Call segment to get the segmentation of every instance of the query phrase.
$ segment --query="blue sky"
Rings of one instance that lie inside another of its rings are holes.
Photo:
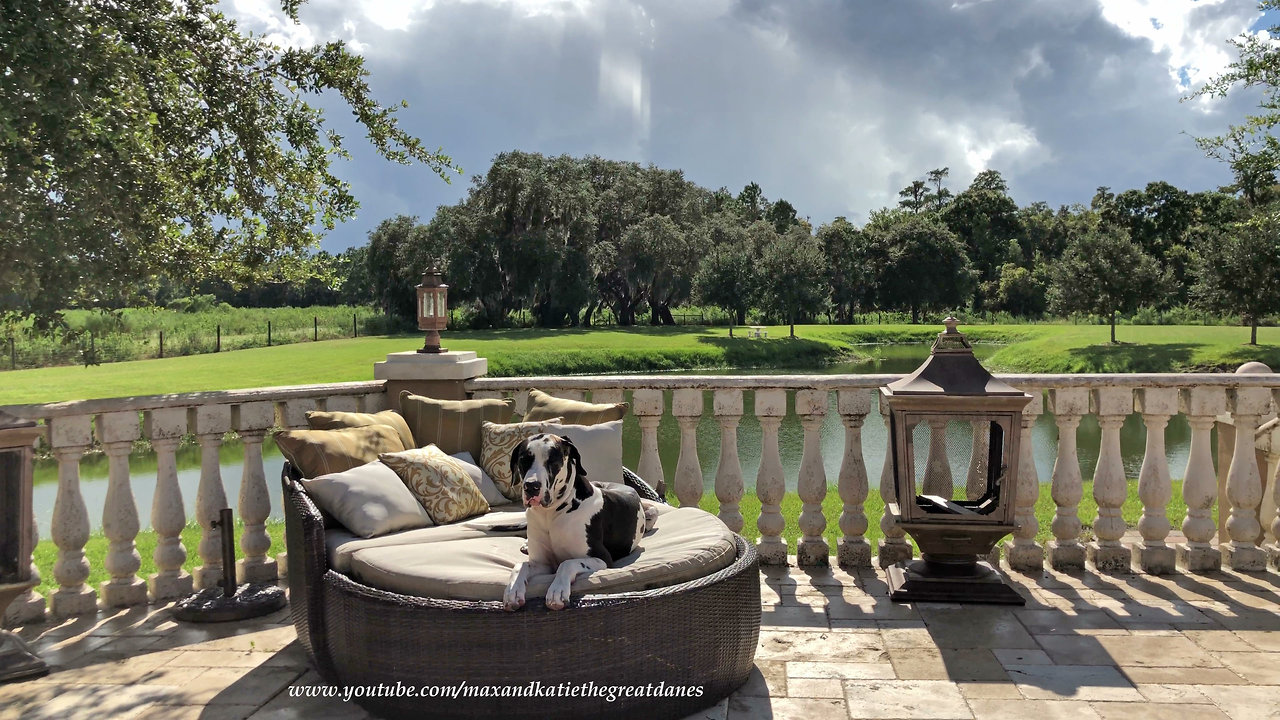
[[[1231,182],[1226,168],[1197,151],[1192,136],[1218,133],[1247,113],[1257,98],[1241,94],[1224,101],[1179,100],[1231,60],[1227,38],[1268,25],[1252,0],[899,0],[875,3],[812,0],[315,0],[302,8],[301,26],[286,23],[275,0],[224,0],[224,9],[244,27],[292,45],[343,39],[364,53],[375,95],[384,103],[407,99],[400,122],[432,147],[442,146],[467,173],[447,184],[424,167],[398,167],[377,158],[341,106],[326,102],[331,124],[345,136],[353,158],[336,166],[362,204],[358,217],[329,234],[322,246],[332,252],[363,243],[379,221],[403,212],[428,220],[439,205],[456,203],[498,152],[513,150],[596,155],[684,169],[687,178],[710,188],[759,182],[769,199],[785,198],[817,226],[841,214],[861,223],[873,209],[897,203],[897,191],[935,167],[950,167],[952,189],[961,190],[985,167],[1002,171],[1017,202],[1087,203],[1101,184],[1118,191],[1159,179],[1195,191]]]

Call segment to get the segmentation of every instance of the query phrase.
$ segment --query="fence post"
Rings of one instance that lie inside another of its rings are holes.
[[[313,341],[318,341],[318,317],[313,315]]]
[[[13,336],[8,337],[9,343],[9,347],[11,359],[11,369],[16,369],[16,351],[15,340]]]
[[[221,328],[219,323],[216,327],[216,338],[215,353],[220,352],[221,346]]]
[[[353,334],[353,338],[358,337],[358,331],[356,315],[357,314],[353,313],[352,320]]]
[[[164,359],[164,331],[160,329],[159,334],[159,358]]]
[[[267,322],[267,335],[268,347],[272,347],[272,327],[271,322],[269,319]]]

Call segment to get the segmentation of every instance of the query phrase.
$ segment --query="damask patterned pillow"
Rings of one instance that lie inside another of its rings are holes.
[[[561,418],[554,418],[543,421],[499,424],[485,421],[481,427],[481,467],[494,482],[500,492],[509,500],[516,501],[521,500],[521,489],[513,486],[513,481],[510,465],[511,453],[521,441],[536,434],[547,432],[546,428],[549,424],[561,422]]]
[[[411,449],[400,452],[383,454],[378,458],[398,475],[436,524],[451,523],[488,512],[490,506],[466,469],[460,462],[450,457],[433,444],[422,448]]]

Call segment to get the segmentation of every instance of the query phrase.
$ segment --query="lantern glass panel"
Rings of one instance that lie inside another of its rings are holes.
[[[909,447],[909,472],[914,484],[916,507],[927,513],[990,515],[998,509],[1000,500],[1000,480],[1007,463],[1004,427],[987,415],[934,415],[908,414],[904,419]]]
[[[10,513],[14,516],[0,516],[0,583],[18,582],[26,568],[22,566],[21,539],[20,534],[25,526],[20,517],[23,495],[21,486],[23,481],[25,464],[29,460],[23,451],[6,449],[0,452],[0,512]]]

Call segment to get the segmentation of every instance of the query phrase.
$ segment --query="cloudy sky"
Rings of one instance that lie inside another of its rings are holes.
[[[1225,166],[1200,154],[1191,136],[1217,134],[1257,102],[1243,94],[1225,101],[1179,100],[1233,59],[1225,39],[1272,24],[1249,0],[314,0],[302,8],[301,26],[286,22],[275,0],[224,0],[225,9],[245,28],[296,45],[343,39],[365,55],[375,96],[382,102],[409,101],[399,115],[405,128],[451,155],[466,173],[447,185],[424,167],[400,167],[378,159],[339,105],[329,103],[331,123],[347,138],[354,157],[337,168],[362,203],[358,218],[331,232],[323,247],[334,252],[363,242],[377,222],[402,212],[428,220],[438,206],[459,201],[473,175],[484,173],[495,154],[509,149],[607,157],[683,169],[687,178],[709,188],[760,183],[768,199],[786,198],[816,225],[842,214],[861,224],[870,210],[897,203],[897,191],[935,167],[950,167],[950,185],[957,192],[985,167],[1001,171],[1016,202],[1087,203],[1101,184],[1118,191],[1162,179],[1189,190],[1211,189],[1231,181]]]

